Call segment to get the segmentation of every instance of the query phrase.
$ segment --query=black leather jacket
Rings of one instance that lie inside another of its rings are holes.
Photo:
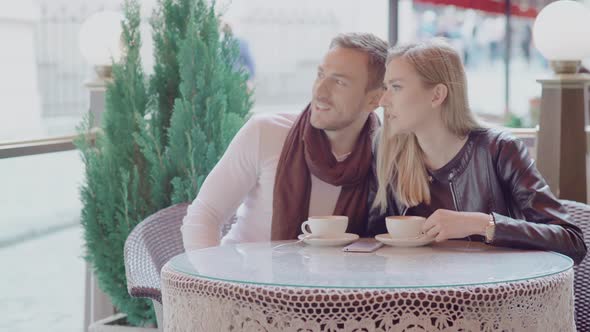
[[[384,217],[391,215],[420,215],[426,217],[439,208],[459,211],[493,213],[496,221],[495,234],[491,245],[525,249],[551,250],[571,257],[578,265],[586,255],[587,249],[580,228],[571,223],[565,209],[552,193],[530,157],[526,148],[522,142],[497,129],[479,129],[471,132],[466,143],[459,153],[447,165],[430,174],[431,205],[421,204],[414,207],[406,207],[394,198],[393,194],[389,194],[387,211],[382,215],[378,209],[370,209],[367,235],[371,236],[386,232]],[[376,191],[376,178],[374,175],[369,198],[369,207],[373,204]],[[472,240],[484,241],[483,236],[473,235]]]

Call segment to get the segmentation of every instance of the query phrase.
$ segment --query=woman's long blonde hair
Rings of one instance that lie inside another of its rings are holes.
[[[459,137],[465,137],[472,130],[481,127],[475,119],[468,106],[467,87],[466,77],[460,57],[456,51],[444,41],[434,39],[426,42],[407,44],[393,47],[389,50],[386,65],[394,58],[401,57],[411,64],[419,75],[425,86],[433,87],[439,84],[444,84],[448,90],[447,96],[442,105],[441,115],[443,123],[451,132]],[[428,184],[428,176],[424,159],[424,154],[418,143],[417,137],[413,133],[389,134],[389,124],[386,119],[379,135],[380,143],[377,152],[376,172],[379,185],[373,207],[380,207],[382,213],[386,212],[388,191],[392,192],[400,202],[407,206],[415,206],[423,202],[430,204],[430,192]]]

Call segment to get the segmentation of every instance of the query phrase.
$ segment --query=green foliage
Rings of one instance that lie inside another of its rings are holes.
[[[142,70],[139,52],[141,41],[139,33],[140,16],[138,0],[126,0],[124,7],[123,42],[127,52],[121,62],[113,65],[113,81],[107,86],[106,105],[102,125],[95,142],[90,142],[88,133],[93,126],[92,119],[87,119],[80,128],[81,135],[77,141],[86,169],[86,181],[81,188],[83,207],[81,215],[86,247],[85,257],[92,266],[102,290],[109,295],[119,311],[126,313],[131,324],[138,325],[154,322],[155,318],[150,301],[131,298],[127,292],[123,255],[124,242],[135,225],[154,212],[169,205],[194,199],[204,179],[220,158],[233,137],[242,125],[252,104],[251,95],[246,86],[247,74],[235,66],[238,56],[237,41],[230,35],[220,36],[218,19],[212,6],[201,0],[160,0],[152,22],[155,48],[155,65],[153,77],[146,79]]]
[[[154,67],[154,73],[150,79],[149,88],[149,100],[145,117],[136,119],[140,122],[141,132],[134,137],[149,162],[148,176],[151,184],[150,197],[155,207],[160,209],[170,204],[169,193],[171,189],[170,174],[164,159],[164,153],[168,140],[168,130],[175,100],[179,97],[180,74],[178,61],[179,45],[185,38],[187,26],[194,0],[158,0],[158,6],[151,20],[153,31],[154,53],[155,62]]]
[[[165,152],[165,163],[170,176],[169,180],[172,185],[171,204],[193,200],[204,179],[224,153],[229,142],[242,125],[245,117],[251,106],[251,99],[246,84],[247,78],[245,72],[234,69],[239,50],[235,39],[229,35],[220,36],[218,28],[219,22],[212,6],[208,6],[204,1],[198,0],[190,14],[186,37],[181,43],[178,58],[180,73],[180,97],[175,101],[169,129],[169,143]]]
[[[154,73],[150,80],[150,94],[156,98],[158,112],[153,113],[159,117],[160,124],[159,129],[168,129],[175,99],[179,96],[179,83],[180,79],[179,66],[177,58],[180,42],[185,39],[187,24],[190,16],[192,0],[159,0],[159,5],[151,21],[153,29],[154,55],[155,60]],[[161,133],[162,145],[165,146],[167,135]]]
[[[93,146],[83,135],[77,142],[86,166],[86,181],[81,190],[81,198],[83,205],[81,216],[86,246],[85,258],[91,263],[101,289],[110,295],[115,307],[128,314],[129,321],[135,324],[152,323],[155,319],[149,300],[130,298],[127,294],[123,255],[123,248],[126,237],[134,226],[152,211],[148,197],[149,183],[145,180],[146,160],[131,136],[139,130],[137,118],[143,116],[147,101],[147,95],[139,53],[141,42],[139,31],[140,15],[137,1],[129,0],[124,3],[125,19],[122,24],[123,30],[123,42],[126,48],[126,54],[120,63],[113,64],[113,82],[109,84],[106,93],[106,110],[103,116],[102,131],[97,134],[96,142]],[[91,121],[87,120],[81,131],[90,129]]]
[[[508,113],[504,125],[507,127],[516,128],[520,128],[524,127],[524,123],[522,118],[518,116],[513,113]]]

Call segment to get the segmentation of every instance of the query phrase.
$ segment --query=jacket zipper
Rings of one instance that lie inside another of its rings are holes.
[[[453,183],[454,173],[451,172],[449,175],[448,179],[449,181],[449,185],[452,197],[454,207],[457,212],[459,212],[458,203],[457,201]],[[471,236],[467,236],[467,238],[470,242],[471,240]]]
[[[458,211],[459,211],[458,207],[458,203],[456,197],[456,195],[454,189],[453,180],[454,174],[451,172],[448,177],[450,189],[455,210]]]
[[[458,207],[458,203],[456,197],[456,195],[454,189],[453,181],[454,173],[451,172],[448,177],[450,189],[452,197],[453,203],[455,210],[455,211],[459,211]],[[401,215],[403,216],[407,213],[408,207],[404,207],[404,208]]]

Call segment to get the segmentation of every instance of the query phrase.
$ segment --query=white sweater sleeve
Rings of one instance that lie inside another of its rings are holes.
[[[185,251],[220,245],[220,227],[232,217],[251,189],[256,185],[259,173],[259,150],[260,130],[257,117],[253,117],[243,126],[233,139],[223,156],[204,181],[196,198],[188,208],[181,229]]]

